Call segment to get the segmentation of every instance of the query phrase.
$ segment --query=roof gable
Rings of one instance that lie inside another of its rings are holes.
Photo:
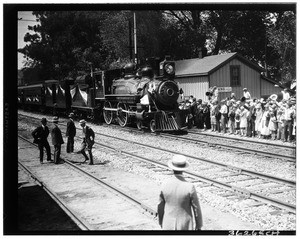
[[[236,57],[241,61],[244,63],[260,72],[264,70],[262,68],[243,57],[239,55],[239,54],[235,52],[236,53],[229,53],[225,54],[208,56],[203,58],[198,58],[183,60],[175,61],[176,77],[188,76],[197,75],[206,75],[210,74],[218,69],[231,60]]]

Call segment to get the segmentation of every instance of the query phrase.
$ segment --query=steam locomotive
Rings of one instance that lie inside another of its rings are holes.
[[[179,109],[177,101],[179,94],[179,89],[177,84],[174,80],[175,74],[175,62],[168,59],[161,61],[151,58],[145,66],[139,68],[133,63],[128,63],[124,68],[112,70],[94,72],[90,74],[82,74],[75,79],[66,79],[60,82],[55,80],[46,81],[38,84],[18,87],[18,101],[19,107],[28,110],[36,110],[44,112],[54,112],[53,114],[64,114],[72,112],[78,117],[85,118],[98,122],[104,120],[106,124],[118,123],[122,128],[134,122],[139,130],[147,126],[152,132],[161,131],[177,131],[186,128],[186,112]]]

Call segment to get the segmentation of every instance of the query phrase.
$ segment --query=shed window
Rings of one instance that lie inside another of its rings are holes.
[[[232,87],[236,86],[240,86],[241,85],[240,78],[241,78],[240,75],[240,66],[238,65],[232,65],[234,66],[230,66],[230,80],[231,78],[230,86]]]

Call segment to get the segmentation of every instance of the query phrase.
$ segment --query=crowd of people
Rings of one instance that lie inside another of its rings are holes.
[[[218,99],[217,87],[214,87],[206,102],[201,99],[197,99],[191,95],[188,99],[180,103],[179,108],[188,112],[187,117],[188,128],[195,127],[204,130],[209,130],[213,132],[239,135],[245,137],[254,137],[266,139],[288,141],[293,143],[296,139],[296,97],[291,97],[287,88],[282,91],[282,99],[275,94],[272,95],[266,99],[258,99],[252,98],[250,93],[245,87],[243,90],[243,97],[238,100],[233,92],[230,97],[229,97],[220,101]]]

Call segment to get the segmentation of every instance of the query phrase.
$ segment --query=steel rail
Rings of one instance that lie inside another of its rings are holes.
[[[225,189],[231,191],[236,192],[250,198],[267,203],[270,203],[275,206],[293,213],[296,214],[296,206],[285,202],[256,193],[242,188],[233,186],[204,176],[189,171],[185,171],[185,174],[192,176],[212,186],[217,186]],[[169,169],[168,165],[150,159],[117,149],[111,146],[105,145],[100,143],[96,143],[99,145],[103,147],[117,152],[121,154],[136,158],[141,161],[149,163],[150,162],[153,164],[166,169]]]
[[[112,136],[101,133],[96,133],[94,134],[102,135],[115,139],[127,142],[132,143],[145,147],[152,149],[153,149],[174,154],[180,154],[193,159],[202,161],[224,167],[225,168],[232,170],[252,176],[259,177],[270,180],[287,184],[294,186],[296,185],[296,182],[292,180],[285,179],[276,177],[271,175],[261,173],[249,170],[242,168],[235,167],[230,165],[207,159],[193,156],[188,154],[185,154],[171,150],[159,148],[141,143],[125,139],[122,139],[115,136]],[[95,142],[95,144],[101,144],[96,142]]]
[[[108,188],[113,190],[113,192],[116,192],[124,197],[129,200],[133,202],[144,209],[147,212],[151,214],[149,215],[154,215],[155,217],[157,216],[157,212],[149,206],[146,204],[141,202],[136,198],[135,197],[128,194],[125,191],[118,188],[109,183],[106,182],[96,177],[80,168],[79,167],[68,160],[67,159],[63,159],[63,161],[75,168],[79,171],[83,173],[87,176],[91,178],[102,185],[106,186]]]
[[[181,137],[175,137],[175,136],[164,134],[166,133],[161,133],[164,137],[169,138],[175,139],[179,139],[196,143],[203,143],[211,145],[217,145],[225,148],[238,150],[238,151],[251,153],[254,154],[258,154],[264,156],[275,158],[279,158],[284,160],[292,162],[296,162],[296,157],[292,156],[278,154],[274,153],[270,153],[258,150],[249,149],[236,146],[232,145],[229,146],[225,144],[219,143],[210,143],[204,140],[194,139],[192,139],[180,136]]]
[[[249,142],[255,144],[271,145],[271,146],[284,148],[288,148],[296,150],[296,147],[294,146],[287,145],[283,145],[271,143],[259,141],[260,142],[252,140],[245,138],[233,138],[218,134],[216,135],[203,132],[198,132],[195,130],[190,130],[192,129],[188,130],[188,133],[198,135],[202,135],[212,137],[223,138],[228,140],[237,141]]]
[[[96,229],[94,228],[88,223],[82,219],[81,220],[79,216],[77,216],[75,212],[69,208],[68,207],[63,200],[60,199],[55,192],[54,192],[48,187],[46,183],[45,183],[38,177],[29,169],[22,163],[19,160],[18,163],[23,169],[25,171],[30,175],[30,177],[34,179],[47,193],[60,207],[71,219],[73,221],[74,221],[77,226],[82,230],[92,230]]]
[[[116,187],[111,184],[104,181],[85,171],[73,163],[66,159],[61,158],[62,160],[72,167],[84,174],[84,175],[89,177],[99,183],[103,186],[103,185],[113,191],[113,192],[118,194],[133,202],[139,206],[148,213],[152,216],[157,217],[157,213],[155,209],[152,208],[148,205],[140,201],[136,198],[135,197],[128,194],[124,191]],[[19,135],[17,135],[21,138],[29,143],[30,143],[36,146],[36,145],[31,142],[27,139]]]
[[[296,162],[296,157],[292,156],[284,155],[280,154],[270,153],[258,150],[248,149],[236,146],[229,146],[225,144],[218,143],[214,144],[215,143],[210,143],[204,140],[199,140],[187,138],[183,136],[175,136],[162,132],[159,133],[158,136],[174,139],[176,140],[180,139],[184,141],[187,141],[195,143],[203,143],[211,145],[217,145],[226,148],[230,149],[234,148],[238,151],[250,153],[273,158],[278,158],[287,161],[292,162]],[[140,132],[139,130],[133,129],[131,128],[127,131]],[[256,142],[249,140],[249,142],[260,144],[260,142]],[[227,137],[223,136],[222,137],[230,140],[232,139]],[[272,144],[272,146],[276,146],[278,145]],[[127,129],[121,128],[125,131]],[[268,144],[264,142],[263,142],[263,144]],[[233,139],[236,140],[240,140],[238,139]],[[244,141],[243,139],[240,141]],[[210,137],[210,134],[206,134],[209,135]],[[212,136],[215,137],[217,136]]]

